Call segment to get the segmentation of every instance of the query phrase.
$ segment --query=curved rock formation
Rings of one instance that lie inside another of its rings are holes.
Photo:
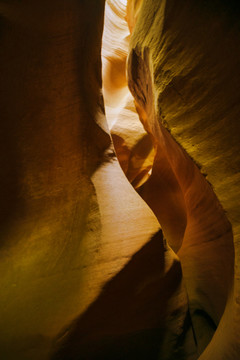
[[[105,16],[102,48],[103,74],[103,92],[106,111],[106,116],[113,141],[118,160],[125,174],[132,185],[137,188],[147,180],[151,171],[154,157],[154,151],[150,137],[144,129],[140,121],[134,104],[134,100],[128,88],[126,74],[126,65],[130,34],[126,17],[126,2],[114,0],[116,1],[107,1],[105,7]]]
[[[46,1],[24,1],[18,2],[0,1],[1,45],[1,98],[0,155],[1,171],[0,178],[1,192],[0,295],[0,358],[9,360],[48,359],[52,348],[52,343],[62,329],[83,313],[96,298],[104,284],[121,270],[131,258],[152,236],[160,227],[149,209],[127,182],[114,158],[106,128],[101,89],[101,40],[103,25],[104,1],[78,1],[74,0]]]
[[[238,329],[238,249],[239,207],[237,202],[239,191],[239,158],[237,150],[239,146],[238,105],[239,101],[238,82],[233,79],[239,78],[239,55],[234,49],[238,48],[238,26],[237,17],[234,11],[238,10],[236,2],[226,3],[220,0],[210,5],[187,1],[182,4],[170,0],[161,2],[153,1],[128,1],[127,10],[127,19],[131,33],[128,65],[128,81],[142,124],[152,140],[155,155],[150,176],[137,186],[139,193],[154,211],[159,220],[168,241],[181,260],[189,298],[190,311],[198,349],[198,355],[202,353],[218,326],[216,333],[201,358],[234,359],[239,356]],[[116,137],[113,126],[112,136],[120,162],[130,181],[126,159],[134,157],[134,147],[126,146],[126,142]],[[127,138],[132,131],[132,117],[124,121],[124,109],[118,116],[118,132],[122,132],[121,139]],[[236,262],[233,293],[233,234],[234,240]],[[141,169],[136,167],[135,178],[141,177]],[[148,159],[146,153],[141,162]],[[223,47],[226,52],[221,55]]]
[[[1,212],[0,273],[0,355],[5,360],[149,359],[180,360],[236,360],[240,357],[239,260],[239,81],[240,69],[238,8],[236,1],[147,0],[109,1],[98,0],[0,1],[1,86],[0,163]],[[101,41],[104,23],[102,58],[104,103],[111,137],[106,123],[101,86]]]

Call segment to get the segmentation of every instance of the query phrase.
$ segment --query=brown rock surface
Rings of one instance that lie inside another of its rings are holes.
[[[143,185],[141,194],[155,211],[166,233],[170,231],[170,244],[177,251],[181,261],[189,298],[190,310],[198,344],[200,354],[211,337],[204,339],[207,331],[213,324],[217,325],[221,317],[220,324],[210,344],[200,359],[236,359],[240,356],[239,329],[239,220],[239,85],[239,50],[239,35],[238,18],[234,11],[238,10],[236,2],[217,1],[210,5],[206,3],[187,1],[183,3],[169,0],[160,2],[156,1],[142,2],[137,18],[132,9],[139,6],[139,2],[129,1],[128,14],[130,28],[134,28],[131,40],[128,75],[130,88],[135,98],[138,111],[145,128],[152,136],[157,152],[152,171],[153,178]],[[156,197],[157,191],[161,195],[165,188],[164,181],[169,186],[169,178],[174,179],[179,188],[175,185],[169,190],[178,194],[177,205],[172,205],[166,199],[165,216],[159,211]],[[171,222],[172,211],[176,212],[176,206],[180,213],[186,213],[185,232],[181,231],[183,236],[179,239],[179,227]],[[234,290],[231,286],[233,275],[233,250],[231,225],[232,224],[235,252]],[[201,172],[206,175],[213,188],[205,179]],[[170,220],[166,224],[167,213]]]
[[[1,190],[1,228],[0,263],[1,280],[0,287],[0,359],[45,359],[49,357],[52,339],[70,322],[82,313],[98,294],[102,285],[119,271],[137,250],[158,230],[159,226],[152,213],[127,182],[116,162],[103,152],[110,146],[110,137],[98,124],[105,128],[101,92],[101,61],[100,57],[104,2],[100,1],[44,1],[0,2],[1,24],[1,57],[0,61],[1,75],[1,174],[0,178]],[[106,163],[103,169],[96,173],[98,166]]]
[[[239,61],[239,30],[237,14],[238,7],[237,2],[217,1],[211,4],[189,1],[182,3],[175,1],[130,1],[127,5],[127,19],[131,34],[128,64],[128,83],[135,100],[140,119],[152,141],[154,159],[148,157],[145,144],[137,139],[147,136],[139,126],[128,96],[125,105],[120,107],[111,130],[112,137],[120,163],[128,178],[155,213],[171,246],[178,254],[181,260],[189,298],[189,304],[198,347],[199,356],[211,339],[220,321],[218,329],[209,346],[202,356],[211,359],[234,359],[240,357],[238,320],[239,314],[238,304],[239,220],[239,137],[238,112],[239,94],[238,87],[239,71],[238,67]],[[136,147],[142,155],[141,164],[148,163],[151,169],[145,178],[141,171],[140,161],[136,161]],[[118,27],[113,25],[112,34],[117,38]],[[233,245],[235,249],[235,274],[233,277],[233,262],[234,256]],[[119,68],[119,59],[117,66],[112,61],[112,67]],[[122,24],[125,15],[120,14]],[[122,66],[126,63],[123,55]],[[134,178],[130,175],[134,169]]]
[[[104,21],[104,1],[95,0],[9,1],[0,0],[1,89],[0,160],[0,214],[1,232],[0,257],[0,358],[14,360],[140,359],[189,360],[236,360],[240,357],[239,260],[239,84],[240,42],[236,2],[215,0],[210,5],[205,1],[149,0],[107,1]],[[112,148],[105,118],[101,87],[101,39],[105,20],[102,51],[103,91],[108,123],[119,163]]]

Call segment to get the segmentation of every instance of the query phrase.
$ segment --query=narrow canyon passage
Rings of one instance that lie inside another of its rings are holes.
[[[240,232],[239,183],[240,153],[239,149],[240,81],[239,7],[235,0],[215,0],[211,3],[198,0],[42,0],[0,1],[0,68],[1,74],[0,121],[0,225],[0,359],[9,360],[238,360],[240,356],[240,293],[239,250]]]
[[[130,1],[126,4],[120,1],[108,1],[105,10],[105,28],[103,38],[103,85],[107,115],[114,145],[120,164],[128,179],[154,212],[162,227],[168,243],[178,255],[181,262],[184,280],[188,294],[189,306],[195,339],[197,346],[197,356],[201,354],[211,339],[219,323],[232,290],[234,254],[232,227],[211,186],[193,160],[173,138],[170,133],[162,124],[163,120],[156,109],[156,94],[153,71],[154,67],[150,53],[152,37],[157,36],[156,29],[152,30],[151,39],[150,34],[146,33],[146,40],[140,37],[136,30],[132,43],[129,28],[133,33],[136,22],[140,28],[139,33],[143,33],[144,20],[137,22],[136,17],[139,8],[143,7],[142,18],[148,13],[148,5],[144,6],[139,2]],[[128,92],[125,68],[128,56],[128,82],[132,95]],[[150,40],[149,47],[141,45],[148,40],[147,35]],[[129,41],[133,51],[128,54]],[[159,14],[164,8],[163,3],[159,8]],[[139,125],[137,112],[143,126]],[[153,2],[149,14],[154,8]],[[159,63],[161,59],[161,53],[158,58]],[[132,47],[135,40],[136,46]]]

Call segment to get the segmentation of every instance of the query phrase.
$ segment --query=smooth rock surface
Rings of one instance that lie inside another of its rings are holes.
[[[240,238],[239,179],[239,94],[240,60],[239,7],[236,1],[150,0],[106,1],[104,21],[104,0],[7,1],[0,0],[0,68],[1,74],[0,173],[0,357],[7,360],[149,359],[174,360],[236,360],[240,357],[239,244]],[[111,145],[111,136],[117,157]],[[101,71],[103,75],[103,101]],[[105,102],[107,122],[104,113]]]
[[[140,118],[146,130],[153,136],[160,158],[156,157],[152,173],[155,177],[164,175],[160,162],[163,158],[169,168],[166,179],[170,176],[176,180],[179,186],[177,193],[182,194],[183,202],[178,200],[179,205],[186,214],[186,228],[181,240],[174,225],[161,223],[166,233],[171,227],[170,243],[180,257],[189,298],[193,324],[199,337],[199,353],[201,353],[211,338],[202,339],[208,328],[216,326],[221,318],[217,332],[200,359],[237,359],[240,353],[239,332],[239,196],[239,74],[239,35],[238,6],[237,2],[216,1],[212,3],[187,1],[182,3],[170,0],[160,2],[150,1],[128,1],[128,19],[132,33],[131,39],[128,74],[130,87],[135,99]],[[141,194],[151,206],[157,208],[156,198],[152,196],[153,184],[164,192],[164,177],[159,183],[151,178],[143,186]],[[235,253],[234,290],[230,287],[233,279],[233,240]],[[171,219],[171,206],[168,211]]]
[[[5,360],[49,359],[55,339],[61,331],[84,311],[96,299],[104,284],[123,268],[133,254],[145,244],[159,228],[159,224],[150,210],[130,186],[112,155],[112,150],[104,151],[110,147],[110,138],[107,132],[101,90],[101,39],[103,27],[104,1],[25,1],[0,1],[1,27],[1,55],[0,59],[1,81],[1,113],[0,140],[1,152],[0,158],[1,170],[0,181],[1,191],[0,216],[1,228],[0,259],[0,357]]]

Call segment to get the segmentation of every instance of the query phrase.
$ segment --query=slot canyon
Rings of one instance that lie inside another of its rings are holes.
[[[240,83],[240,3],[233,0],[0,0],[0,69],[1,73],[0,122],[0,279],[0,360],[240,360]]]

